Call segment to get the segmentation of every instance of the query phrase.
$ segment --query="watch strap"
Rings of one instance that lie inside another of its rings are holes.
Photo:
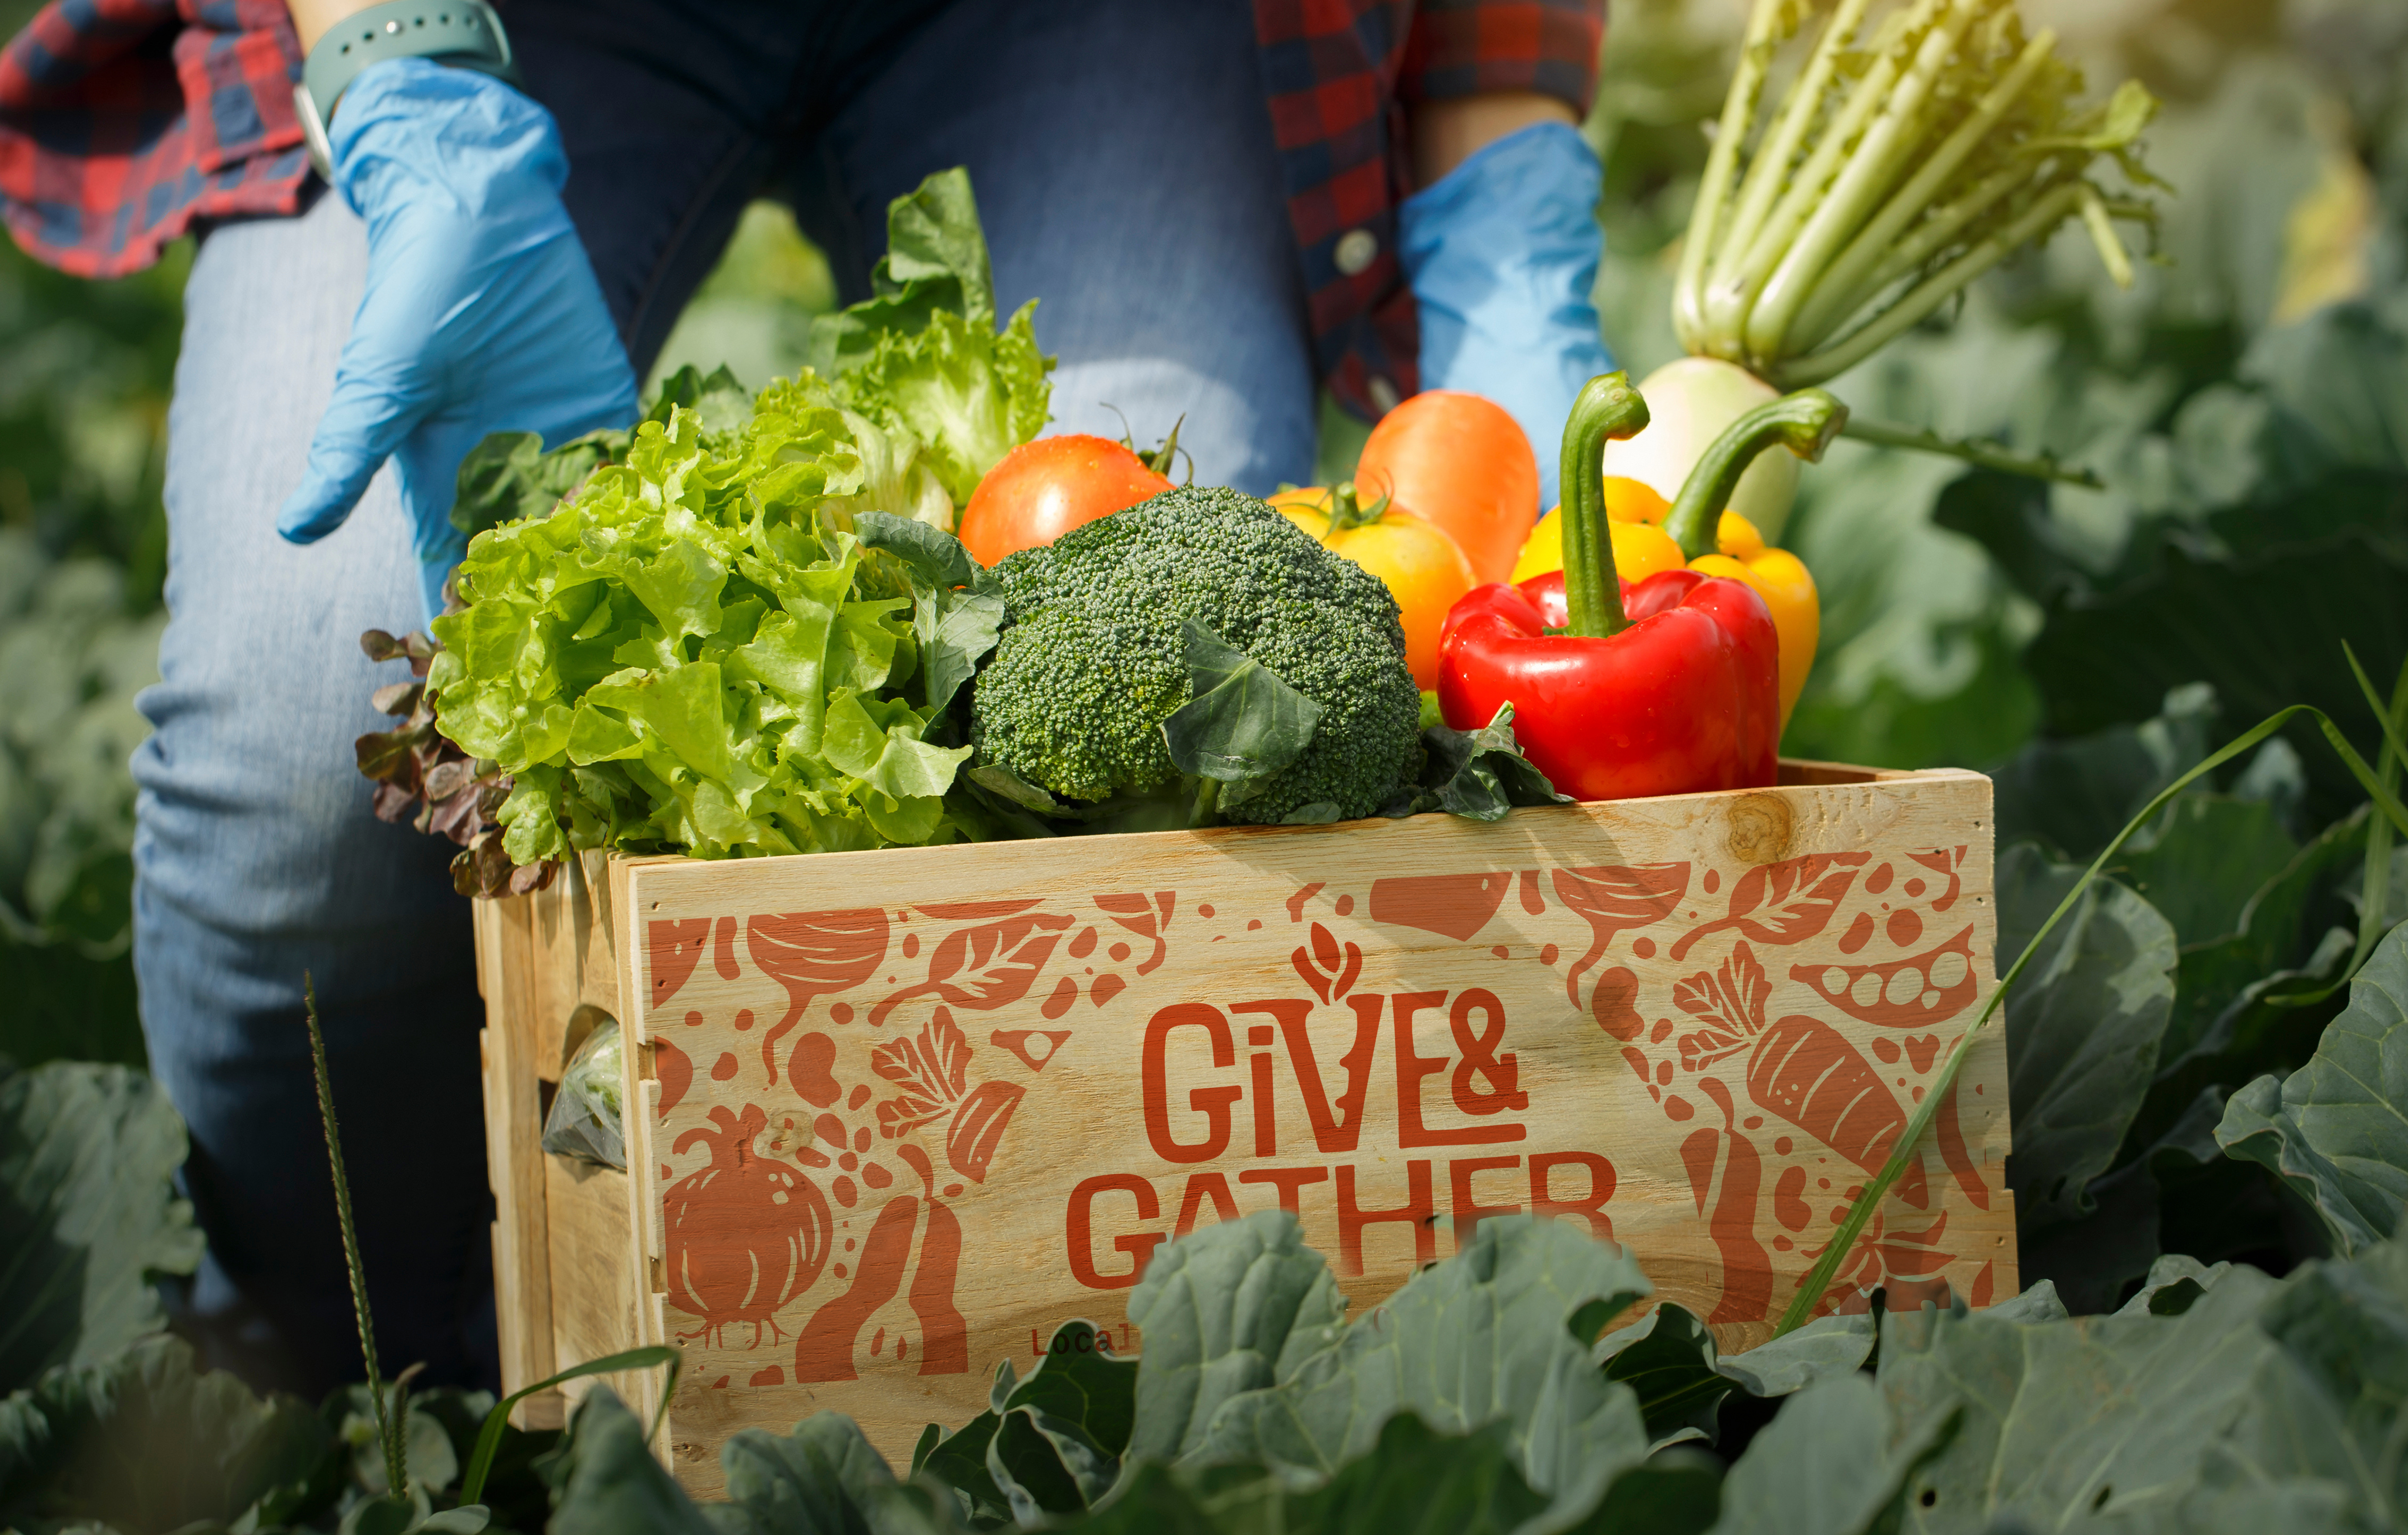
[[[392,59],[420,57],[491,74],[514,85],[521,83],[515,59],[500,18],[487,0],[386,0],[344,18],[322,35],[310,51],[294,93],[311,163],[322,177],[332,181],[332,150],[326,128],[349,85],[368,66]]]

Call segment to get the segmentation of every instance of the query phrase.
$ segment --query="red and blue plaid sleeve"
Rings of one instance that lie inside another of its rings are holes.
[[[1374,417],[1417,390],[1418,325],[1412,297],[1395,255],[1396,207],[1412,191],[1407,168],[1405,108],[1412,102],[1502,90],[1540,90],[1585,112],[1594,85],[1603,23],[1602,0],[1254,0],[1257,40],[1290,216],[1304,270],[1317,363],[1332,393],[1356,413]]]
[[[1579,114],[1586,113],[1594,89],[1603,27],[1602,8],[1589,0],[1421,0],[1400,72],[1398,93],[1408,103],[1501,91],[1529,91],[1558,97]]]
[[[283,0],[51,0],[0,53],[0,219],[27,253],[73,275],[110,278],[146,267],[197,218],[294,212],[308,168],[291,93],[302,56]]]

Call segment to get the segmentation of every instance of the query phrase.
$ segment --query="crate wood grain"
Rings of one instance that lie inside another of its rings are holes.
[[[717,1488],[719,1445],[746,1426],[781,1431],[817,1409],[847,1411],[899,1465],[924,1425],[974,1415],[999,1360],[1026,1364],[1056,1321],[1083,1315],[1133,1350],[1126,1295],[1156,1245],[1197,1226],[1274,1206],[1293,1210],[1359,1313],[1491,1216],[1525,1210],[1576,1221],[1631,1248],[1658,1289],[1709,1320],[1726,1350],[1760,1342],[1995,983],[1990,784],[1983,776],[1786,763],[1779,789],[1521,811],[1492,825],[1437,816],[1333,827],[1245,828],[739,861],[615,860],[480,916],[480,932],[546,931],[509,906],[583,912],[577,941],[484,944],[489,965],[545,964],[562,977],[517,989],[489,971],[487,992],[610,1012],[628,1026],[629,1174],[535,1178],[542,1270],[523,1252],[513,1296],[548,1283],[549,1312],[504,1313],[523,1370],[657,1341],[681,1344],[687,1364],[659,1446],[690,1489]],[[1931,1139],[1847,1258],[1827,1308],[1881,1283],[1947,1284],[1976,1306],[2016,1294],[2003,1039],[1997,1030],[1974,1051]],[[565,1049],[576,1028],[529,1018],[515,1026]],[[526,1189],[518,1158],[494,1153],[496,1188]],[[612,1384],[649,1411],[658,1374]],[[531,1218],[504,1205],[495,1248]]]

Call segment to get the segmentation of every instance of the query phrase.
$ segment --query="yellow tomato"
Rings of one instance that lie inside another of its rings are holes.
[[[1381,579],[1398,602],[1407,644],[1407,661],[1417,687],[1426,690],[1437,686],[1440,630],[1451,607],[1475,584],[1471,565],[1455,540],[1434,524],[1403,512],[1378,507],[1372,516],[1354,507],[1351,484],[1334,489],[1308,488],[1279,493],[1270,500],[1289,520],[1326,547]]]

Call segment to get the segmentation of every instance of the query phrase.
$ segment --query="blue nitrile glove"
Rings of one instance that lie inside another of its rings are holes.
[[[549,443],[635,419],[637,382],[587,256],[559,196],[568,169],[552,116],[511,86],[475,71],[412,58],[380,63],[363,72],[341,97],[331,133],[337,191],[367,223],[368,263],[365,293],[341,356],[333,398],[315,433],[305,478],[280,512],[279,532],[294,542],[309,543],[340,526],[386,457],[397,459],[402,503],[413,524],[429,618],[442,611],[442,583],[465,551],[466,536],[450,524],[459,462],[489,431],[535,430]]]
[[[1544,123],[1519,130],[1482,149],[1435,183],[1404,201],[1399,209],[1399,255],[1420,311],[1420,386],[1473,392],[1498,402],[1522,425],[1533,447],[1541,473],[1541,511],[1556,504],[1560,438],[1574,398],[1589,379],[1613,368],[1591,297],[1603,245],[1594,212],[1601,192],[1601,164],[1581,135],[1568,124]]]

